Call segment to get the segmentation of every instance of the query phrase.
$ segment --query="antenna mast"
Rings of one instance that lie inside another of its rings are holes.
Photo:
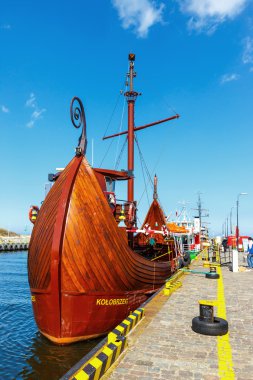
[[[200,223],[200,231],[201,233],[201,228],[203,223],[202,220],[203,217],[209,217],[208,211],[207,209],[203,209],[202,206],[201,194],[202,193],[198,192],[198,198],[197,205],[197,209],[192,209],[198,211],[198,215]],[[207,213],[205,214],[203,214],[203,211]]]

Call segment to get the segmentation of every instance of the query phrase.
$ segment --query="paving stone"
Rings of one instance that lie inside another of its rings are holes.
[[[165,296],[160,292],[145,308],[146,315],[140,325],[128,337],[129,346],[126,352],[109,373],[105,374],[104,378],[115,380],[132,380],[139,379],[144,380],[148,379],[177,380],[219,380],[219,364],[217,346],[218,338],[197,334],[191,330],[192,319],[200,314],[198,300],[203,299],[217,299],[217,280],[208,280],[202,275],[186,275],[181,279],[183,286],[169,297]],[[229,338],[232,354],[234,372],[236,380],[253,380],[253,293],[252,289],[253,283],[253,271],[233,273],[226,267],[222,267],[223,279],[226,303],[227,320],[229,324]],[[203,270],[201,261],[195,261],[190,269]],[[207,273],[209,268],[204,268]],[[224,353],[228,351],[224,347]]]
[[[149,361],[141,360],[137,360],[135,363],[135,364],[145,366],[152,366],[153,364],[153,362]]]

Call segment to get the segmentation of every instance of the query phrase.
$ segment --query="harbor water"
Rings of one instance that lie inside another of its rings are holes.
[[[67,346],[57,346],[50,342],[39,333],[36,326],[33,315],[27,273],[27,252],[14,252],[10,253],[0,253],[0,379],[10,380],[17,379],[42,380],[57,380],[97,344],[99,340],[94,340],[86,342],[81,342]]]

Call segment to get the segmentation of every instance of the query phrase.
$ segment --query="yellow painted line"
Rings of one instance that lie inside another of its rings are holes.
[[[230,380],[235,379],[235,374],[233,369],[232,352],[229,339],[229,332],[225,335],[217,337],[218,362],[219,368],[219,375],[220,379],[225,380]],[[222,271],[220,267],[217,267],[217,272],[220,276],[218,280],[217,291],[217,316],[220,318],[226,319],[226,307]]]
[[[199,302],[198,300],[199,304],[203,305],[212,306],[217,306],[218,302],[217,300],[199,300]]]

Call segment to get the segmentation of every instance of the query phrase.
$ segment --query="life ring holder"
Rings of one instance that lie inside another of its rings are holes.
[[[35,224],[39,211],[39,207],[34,205],[32,205],[29,210],[28,217],[29,215],[29,219],[31,223]]]

